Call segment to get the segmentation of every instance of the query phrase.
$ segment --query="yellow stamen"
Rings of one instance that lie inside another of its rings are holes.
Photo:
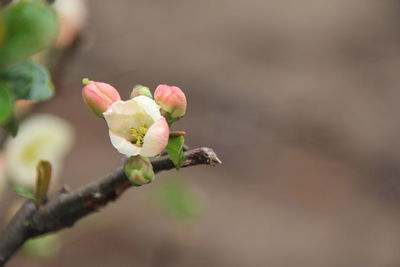
[[[144,126],[142,126],[137,129],[132,128],[130,131],[132,135],[133,139],[132,144],[134,141],[137,146],[142,146],[144,141],[144,137],[149,129]]]

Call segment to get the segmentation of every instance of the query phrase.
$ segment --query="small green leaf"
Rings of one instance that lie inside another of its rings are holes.
[[[24,61],[12,64],[0,69],[0,81],[7,84],[11,89],[16,99],[25,99],[35,101],[41,101],[49,99],[53,95],[54,91],[51,85],[50,76],[48,72],[44,67],[37,63],[30,60],[26,60]]]
[[[177,169],[179,169],[182,165],[184,161],[184,151],[183,153],[184,137],[182,136],[173,136],[169,138],[169,140],[168,144],[166,148],[166,149],[169,156],[172,161]]]
[[[7,85],[3,83],[0,82],[0,125],[3,126],[9,121],[13,113],[13,98],[9,89]]]
[[[51,8],[44,3],[37,1],[22,1],[10,6],[0,13],[1,19],[4,29],[0,29],[4,32],[4,39],[2,44],[0,47],[0,65],[3,65],[25,59],[49,46],[54,39],[57,33],[57,17]]]
[[[50,162],[42,160],[37,164],[36,190],[35,199],[35,203],[38,208],[41,204],[42,204],[46,197],[50,183],[51,178],[52,168]]]
[[[14,191],[19,195],[26,198],[31,199],[35,199],[35,196],[33,192],[28,189],[24,187],[18,186],[13,186],[12,189]]]

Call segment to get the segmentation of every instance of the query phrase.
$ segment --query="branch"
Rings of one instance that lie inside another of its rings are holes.
[[[117,200],[125,190],[132,186],[130,182],[124,174],[123,167],[119,167],[108,175],[73,192],[62,192],[56,198],[51,200],[44,205],[37,209],[32,201],[26,201],[25,203],[7,226],[0,238],[0,266],[3,266],[13,254],[16,251],[22,246],[24,242],[30,238],[60,230],[64,228],[71,227],[80,219],[98,210],[112,201]],[[185,152],[185,159],[182,167],[186,167],[203,164],[215,166],[221,163],[217,156],[211,148],[198,148]],[[152,163],[155,173],[165,170],[173,169],[174,165],[167,155],[152,159]]]

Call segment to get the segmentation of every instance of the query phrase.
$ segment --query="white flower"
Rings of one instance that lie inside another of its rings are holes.
[[[35,115],[20,124],[18,133],[15,139],[11,137],[6,141],[5,147],[6,167],[7,175],[12,183],[16,185],[31,188],[35,188],[36,178],[36,166],[40,160],[48,160],[52,165],[52,182],[57,177],[57,173],[61,165],[61,161],[66,153],[70,148],[73,142],[73,131],[68,123],[54,115],[42,114],[40,115]]]
[[[164,117],[160,113],[160,109],[153,99],[146,96],[138,96],[126,101],[118,101],[113,103],[103,115],[108,124],[110,137],[112,145],[121,153],[130,156],[139,155],[149,157],[158,155],[167,146],[169,135],[169,127]]]

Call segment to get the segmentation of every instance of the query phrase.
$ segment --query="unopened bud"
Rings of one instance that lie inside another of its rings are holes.
[[[137,96],[142,96],[140,95],[146,96],[152,99],[153,99],[152,93],[151,92],[148,87],[140,85],[136,85],[133,89],[131,93],[130,98],[133,98]]]
[[[155,176],[152,165],[150,161],[147,157],[137,156],[132,156],[134,157],[130,157],[124,167],[125,174],[133,185],[140,186],[144,184],[148,184],[154,180]]]
[[[180,88],[173,86],[163,85],[159,85],[156,89],[154,94],[155,100],[160,107],[161,107],[161,111],[162,115],[166,117],[168,122],[171,123],[179,119],[185,115],[187,103],[185,94],[183,92]]]
[[[106,111],[110,105],[117,101],[121,100],[120,96],[117,90],[112,86],[108,84],[100,82],[91,81],[87,79],[83,79],[83,83],[84,87],[83,86],[82,93],[83,99],[87,106],[93,113],[99,117],[103,117],[102,113]]]

